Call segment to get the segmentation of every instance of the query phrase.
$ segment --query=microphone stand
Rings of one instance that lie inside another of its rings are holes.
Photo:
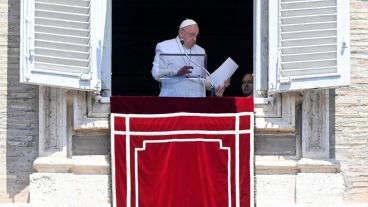
[[[211,78],[210,74],[207,69],[202,66],[199,64],[193,61],[188,55],[184,47],[184,40],[181,39],[180,41],[182,45],[184,53],[188,60],[203,70],[209,78],[210,84],[211,84],[210,89],[210,96],[212,97],[216,96],[215,94],[215,90],[212,78]]]

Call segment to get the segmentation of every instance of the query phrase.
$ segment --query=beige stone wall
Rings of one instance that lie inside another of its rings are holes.
[[[346,88],[341,88],[336,90],[336,111],[335,115],[336,119],[335,134],[336,149],[335,150],[337,159],[342,161],[342,169],[345,182],[347,189],[345,193],[345,199],[357,202],[368,202],[368,0],[351,0],[351,53],[351,86]]]
[[[38,153],[38,87],[21,84],[19,82],[19,62],[20,30],[19,18],[20,18],[20,0],[0,0],[0,203],[21,202],[27,202],[29,199],[29,176],[33,171],[32,164]]]
[[[29,202],[29,175],[33,172],[32,164],[38,154],[38,86],[19,84],[19,30],[20,0],[0,0],[0,203],[7,202]],[[368,202],[368,22],[368,0],[351,0],[351,87],[336,89],[336,123],[334,140],[336,144],[335,149],[335,158],[342,161],[342,172],[346,186],[345,199],[358,202]]]

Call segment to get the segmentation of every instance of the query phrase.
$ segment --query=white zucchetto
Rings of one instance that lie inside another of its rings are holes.
[[[185,20],[181,23],[179,27],[180,29],[187,26],[193,25],[197,25],[197,23],[193,20],[191,19],[187,19]]]

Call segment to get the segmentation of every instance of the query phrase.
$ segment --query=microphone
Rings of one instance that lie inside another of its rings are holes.
[[[183,50],[188,60],[200,68],[205,71],[206,75],[209,77],[210,85],[211,83],[210,90],[211,97],[215,96],[215,93],[213,81],[208,70],[199,64],[193,61],[188,55],[184,47],[184,40],[182,39],[180,39],[180,43],[182,44]]]

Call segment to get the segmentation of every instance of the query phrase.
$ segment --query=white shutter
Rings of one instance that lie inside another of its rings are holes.
[[[106,17],[106,0],[28,0],[22,1],[21,22],[21,63],[20,82],[25,83],[63,87],[84,90],[101,90],[101,74],[104,31],[104,25]]]
[[[350,77],[349,24],[349,0],[269,0],[269,12],[269,91],[277,92],[315,88],[343,86],[348,85],[350,81]]]

